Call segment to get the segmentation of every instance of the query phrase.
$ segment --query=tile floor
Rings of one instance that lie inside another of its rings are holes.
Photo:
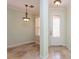
[[[33,43],[31,44],[27,44],[19,46],[14,48],[8,49],[8,54],[7,59],[40,59],[40,53],[39,46],[37,46]],[[51,46],[53,47],[49,47],[49,54],[48,59],[71,59],[70,56],[70,51],[66,48],[61,46],[55,47],[57,46]]]

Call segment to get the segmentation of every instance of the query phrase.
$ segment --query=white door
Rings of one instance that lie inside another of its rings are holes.
[[[66,21],[64,13],[62,11],[58,13],[58,14],[54,12],[51,12],[54,14],[50,14],[49,17],[49,45],[65,45],[66,43],[66,24],[65,19]]]

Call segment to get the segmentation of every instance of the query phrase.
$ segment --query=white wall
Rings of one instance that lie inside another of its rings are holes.
[[[34,32],[35,34],[34,25],[35,27],[34,22],[34,18],[31,14],[29,17],[31,18],[29,23],[28,21],[27,23],[23,21],[22,17],[26,16],[24,15],[26,14],[20,11],[14,10],[16,9],[8,8],[8,12],[7,15],[8,13],[7,26],[7,30],[8,28],[7,32],[8,34],[6,35],[8,35],[7,39],[8,45],[8,47],[12,47],[15,46],[26,43],[32,42],[34,38]]]
[[[67,46],[71,51],[71,9],[70,4],[67,9]]]
[[[50,8],[49,11],[49,31],[52,32],[53,28],[53,16],[55,15],[59,15],[61,19],[60,22],[60,38],[55,37],[57,38],[55,38],[51,35],[49,35],[49,45],[65,45],[66,47],[66,38],[67,40],[66,35],[66,30],[67,32],[66,27],[66,19],[67,21],[66,16],[66,9],[64,8]]]

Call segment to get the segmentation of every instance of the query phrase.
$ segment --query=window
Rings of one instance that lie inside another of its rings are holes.
[[[36,36],[40,36],[40,18],[38,16],[35,20],[35,34]]]
[[[53,16],[53,37],[60,37],[60,17],[58,16]]]

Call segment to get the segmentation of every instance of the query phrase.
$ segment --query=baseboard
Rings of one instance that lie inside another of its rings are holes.
[[[11,48],[16,47],[21,45],[28,44],[33,42],[35,41],[30,41],[28,42],[24,42],[12,45],[8,45],[7,48]]]
[[[52,45],[50,47],[49,45],[49,49],[51,47],[63,47],[69,50],[66,45]]]
[[[67,47],[64,45],[50,45],[52,46],[48,46],[51,47]]]
[[[50,46],[49,44],[49,48],[51,46],[65,46],[66,48],[66,44],[52,44]]]

